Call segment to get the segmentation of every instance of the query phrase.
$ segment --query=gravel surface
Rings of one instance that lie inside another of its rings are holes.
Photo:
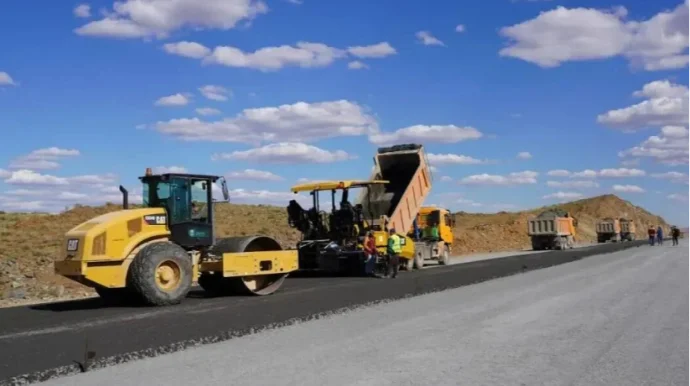
[[[351,311],[331,317],[161,356],[48,381],[45,385],[164,385],[202,382],[206,385],[450,385],[688,385],[688,244],[684,239],[680,246],[642,247],[598,256],[465,287]]]

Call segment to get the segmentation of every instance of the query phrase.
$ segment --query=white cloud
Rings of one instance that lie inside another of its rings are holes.
[[[447,176],[443,176],[440,178],[441,182],[452,182],[453,179],[451,177]]]
[[[620,168],[615,169],[603,169],[598,172],[598,176],[608,178],[638,177],[645,176],[646,172],[642,170],[638,169]]]
[[[183,41],[173,43],[168,43],[163,45],[163,48],[167,53],[195,59],[201,59],[209,55],[212,51],[207,47],[195,42]]]
[[[547,181],[547,186],[551,187],[564,188],[578,189],[589,188],[595,188],[599,187],[599,184],[593,181],[583,180],[585,181]]]
[[[675,194],[670,194],[666,197],[669,199],[673,200],[687,203],[688,201],[688,196],[686,195],[674,193]]]
[[[370,136],[370,141],[375,144],[383,145],[421,141],[422,142],[449,143],[455,143],[467,140],[478,139],[482,137],[482,133],[473,127],[460,127],[453,125],[415,125],[396,130],[397,131],[390,133],[377,133]]]
[[[16,85],[16,83],[12,78],[7,72],[0,71],[0,86],[12,85]]]
[[[583,194],[576,192],[564,192],[560,191],[558,192],[546,195],[541,198],[545,199],[549,199],[570,200],[577,199],[583,197]]]
[[[165,122],[157,122],[155,126],[159,132],[190,141],[208,141],[258,143],[264,141],[297,141],[304,142],[339,136],[354,136],[372,134],[378,131],[377,121],[371,116],[366,114],[363,108],[355,103],[344,100],[314,103],[298,102],[294,104],[260,108],[246,109],[234,118],[228,118],[214,122],[207,122],[194,118],[175,119]]]
[[[1,169],[0,167],[0,178],[9,178],[12,174],[12,172],[8,171],[9,170]]]
[[[56,169],[60,167],[59,161],[61,158],[79,156],[80,152],[75,149],[64,149],[56,147],[49,147],[35,150],[28,154],[17,158],[9,163],[9,168],[14,169],[28,169],[32,170],[36,169],[41,170]]]
[[[202,94],[202,95],[211,100],[218,101],[227,101],[228,97],[232,95],[231,91],[221,86],[213,85],[206,85],[199,88],[199,90]]]
[[[214,49],[212,54],[203,59],[203,63],[219,64],[230,67],[248,68],[257,69],[265,72],[278,70],[288,66],[296,66],[304,68],[315,68],[328,66],[338,59],[346,57],[346,51],[320,43],[299,42],[294,46],[284,45],[276,47],[266,47],[253,52],[244,52],[237,48],[229,46],[219,46]]]
[[[165,38],[173,32],[186,27],[196,29],[213,29],[228,30],[236,27],[238,23],[243,21],[250,22],[256,17],[267,12],[268,8],[262,0],[207,0],[203,1],[191,0],[124,0],[115,2],[113,6],[113,12],[107,12],[104,19],[91,22],[76,29],[75,33],[88,36],[125,38]]]
[[[517,158],[520,159],[531,159],[532,157],[531,153],[527,152],[520,152],[517,154]]]
[[[275,163],[289,164],[294,163],[329,163],[347,160],[353,158],[343,150],[330,151],[302,143],[281,142],[268,145],[244,151],[237,151],[230,153],[225,153],[214,155],[212,159],[237,160],[243,160],[256,162]]]
[[[82,175],[71,177],[67,177],[66,179],[70,184],[91,185],[97,186],[105,184],[114,183],[116,180],[116,176],[112,174],[106,174],[104,175]]]
[[[387,42],[383,42],[367,46],[353,46],[347,48],[347,52],[356,57],[361,58],[381,58],[392,55],[396,54],[398,52]]]
[[[640,187],[636,185],[613,185],[613,190],[617,192],[636,193],[642,193],[646,191]]]
[[[668,165],[675,165],[688,164],[689,155],[688,142],[688,129],[683,127],[673,126],[666,126],[662,128],[660,135],[647,137],[649,138],[637,146],[625,150],[618,153],[619,157],[623,158],[628,157],[650,158],[655,160],[660,163]]]
[[[445,46],[445,45],[442,41],[435,37],[428,31],[418,31],[415,35],[416,37],[422,44],[427,45],[432,45]]]
[[[90,5],[86,4],[81,4],[74,8],[73,13],[76,17],[83,18],[87,18],[91,16],[91,12]]]
[[[67,185],[68,183],[67,179],[50,175],[39,174],[31,170],[23,169],[12,172],[8,179],[6,179],[4,183],[16,185]]]
[[[285,205],[291,200],[296,200],[303,204],[307,204],[310,202],[309,197],[302,194],[296,194],[289,192],[279,192],[263,190],[255,190],[235,189],[229,191],[230,195],[230,202],[251,203],[265,203],[269,204],[278,203]]]
[[[586,8],[574,8],[570,9],[560,6],[552,10],[540,13],[537,17],[512,26],[501,28],[500,34],[509,39],[509,45],[498,52],[502,56],[515,57],[538,65],[545,68],[556,67],[565,62],[602,59],[623,56],[629,59],[632,65],[650,71],[685,67],[689,61],[686,51],[688,44],[688,5],[687,0],[671,11],[663,11],[645,21],[626,21],[627,11],[624,7],[615,7],[609,10]]]
[[[456,32],[461,33],[465,31],[466,31],[466,29],[465,25],[461,24],[458,24],[455,29]]]
[[[456,203],[467,206],[478,207],[480,207],[484,205],[480,203],[472,200],[463,198],[460,198],[456,200]]]
[[[217,115],[221,113],[218,109],[207,107],[203,107],[205,108],[196,108],[195,111],[200,115],[204,116]]]
[[[354,70],[363,69],[368,68],[368,65],[360,61],[353,61],[348,63],[348,68]]]
[[[483,161],[469,156],[454,154],[440,154],[428,153],[427,156],[429,163],[437,165],[448,164],[459,164],[466,165],[488,163],[488,161]]]
[[[187,105],[190,101],[188,95],[180,93],[175,94],[159,98],[154,104],[157,106],[183,106]]]
[[[684,173],[673,171],[669,171],[671,172],[659,173],[649,175],[654,178],[663,179],[669,180],[674,183],[683,183],[688,184],[688,176]]]
[[[514,172],[506,176],[485,174],[472,175],[461,179],[460,183],[470,185],[510,185],[533,184],[537,182],[536,178],[539,173],[532,171],[525,171],[521,172]]]
[[[622,160],[621,163],[622,166],[629,167],[636,166],[640,164],[640,160],[638,159],[630,159],[628,160]]]
[[[179,166],[160,166],[152,168],[152,172],[155,174],[178,173],[186,173],[188,172],[186,168]]]
[[[271,172],[252,169],[246,169],[242,171],[234,171],[227,174],[227,179],[257,180],[270,181],[282,181],[283,178]]]
[[[570,171],[561,169],[556,169],[558,170],[552,170],[548,172],[547,173],[548,176],[559,177],[567,177],[571,175]]]
[[[589,169],[584,170],[579,172],[575,172],[570,175],[571,178],[596,178],[598,175],[597,171]]]
[[[688,92],[688,88],[683,85],[674,84],[667,80],[657,80],[645,84],[642,89],[634,92],[633,96],[637,97],[656,98],[668,97],[671,98],[682,98],[687,97]]]

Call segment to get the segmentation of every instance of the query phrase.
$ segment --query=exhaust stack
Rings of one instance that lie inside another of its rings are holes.
[[[128,190],[121,185],[119,187],[120,192],[121,192],[123,197],[123,201],[122,205],[123,209],[128,209]]]

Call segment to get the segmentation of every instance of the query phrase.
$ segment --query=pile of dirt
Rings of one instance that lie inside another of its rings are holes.
[[[64,247],[63,236],[69,229],[96,216],[120,209],[119,205],[107,205],[98,207],[79,206],[59,214],[30,214],[0,213],[0,306],[4,305],[90,296],[94,295],[93,290],[52,273],[52,263]],[[513,250],[530,247],[529,239],[526,233],[528,219],[547,209],[559,208],[567,211],[578,220],[578,242],[590,242],[595,240],[594,225],[598,218],[621,216],[630,217],[636,222],[638,237],[645,237],[645,228],[651,224],[667,226],[663,219],[613,195],[606,195],[555,206],[514,213],[472,214],[461,212],[455,214],[456,223],[454,253],[469,253]],[[282,207],[258,205],[236,205],[223,203],[216,206],[215,213],[217,237],[263,234],[276,238],[284,248],[292,248],[299,239],[299,234],[288,226],[286,209]]]
[[[456,223],[454,253],[462,253],[501,251],[529,248],[531,244],[527,232],[527,226],[528,220],[547,210],[564,210],[577,220],[576,237],[576,243],[591,243],[596,242],[596,236],[595,225],[598,220],[608,217],[622,217],[632,219],[636,226],[636,235],[638,239],[646,238],[646,231],[649,225],[660,226],[666,229],[667,235],[670,227],[663,218],[650,213],[644,209],[614,195],[609,194],[551,206],[539,208],[527,211],[507,213],[501,212],[494,214],[473,214],[462,212],[455,214]]]

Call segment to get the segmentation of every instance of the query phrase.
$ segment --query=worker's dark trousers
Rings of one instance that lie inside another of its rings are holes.
[[[387,270],[387,276],[393,277],[393,278],[397,276],[398,271],[399,267],[399,256],[397,255],[391,255],[389,258]]]
[[[655,243],[655,236],[649,236],[649,245],[653,246]]]
[[[673,240],[673,245],[678,245],[678,237],[675,237],[674,235]]]

